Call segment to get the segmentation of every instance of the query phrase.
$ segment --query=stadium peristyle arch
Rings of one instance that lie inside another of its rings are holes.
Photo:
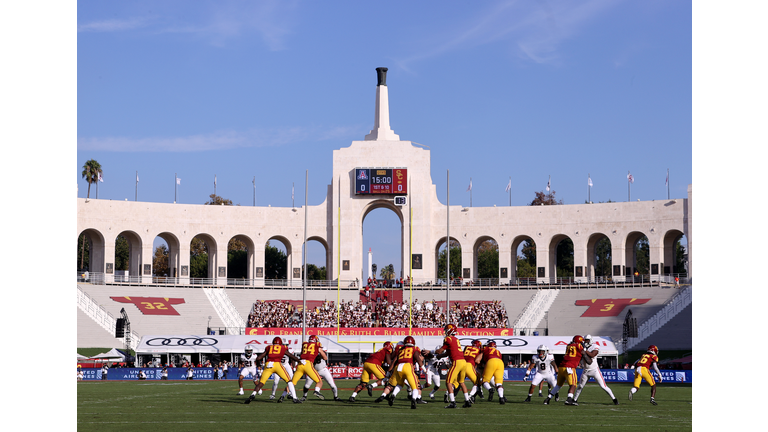
[[[687,196],[664,200],[547,206],[474,207],[446,206],[437,195],[431,171],[431,149],[417,143],[403,140],[390,128],[387,81],[380,78],[387,71],[379,67],[374,112],[374,127],[365,137],[333,152],[333,173],[326,198],[320,205],[296,207],[264,207],[190,205],[77,198],[77,234],[87,238],[89,272],[114,282],[114,241],[121,233],[130,243],[130,272],[147,284],[154,284],[152,268],[153,242],[158,235],[169,245],[169,267],[172,277],[162,283],[191,284],[190,249],[194,236],[204,241],[208,256],[206,284],[219,285],[234,284],[227,267],[227,246],[234,237],[247,245],[247,275],[237,278],[237,284],[260,286],[265,284],[264,247],[270,239],[278,240],[285,246],[288,257],[286,283],[296,286],[301,284],[301,254],[304,238],[321,243],[325,249],[327,278],[346,287],[363,275],[366,263],[362,227],[365,217],[373,210],[384,208],[395,213],[401,221],[401,270],[411,272],[414,283],[435,283],[440,248],[448,234],[461,245],[462,279],[478,280],[477,256],[480,243],[492,239],[498,246],[498,284],[515,283],[517,276],[517,251],[522,241],[529,239],[536,249],[535,283],[552,283],[557,277],[557,245],[567,238],[573,243],[573,266],[567,278],[576,282],[587,282],[595,277],[595,245],[604,238],[610,242],[611,279],[615,281],[625,281],[637,267],[636,245],[641,238],[647,238],[647,276],[654,280],[674,270],[676,242],[684,236],[687,243],[687,273],[692,278],[692,185],[688,186]],[[369,176],[375,176],[383,185],[365,184]],[[419,265],[411,270],[411,254],[419,256]],[[395,202],[398,196],[406,196],[405,202]]]

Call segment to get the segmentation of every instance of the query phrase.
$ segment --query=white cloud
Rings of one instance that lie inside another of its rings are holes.
[[[245,132],[229,131],[221,131],[208,134],[202,134],[179,137],[151,137],[143,138],[121,137],[84,137],[78,138],[78,150],[86,150],[120,152],[192,152],[254,147],[280,146],[309,141],[322,141],[336,139],[360,139],[364,136],[363,127],[334,127],[330,128],[310,127],[295,127],[277,130],[253,130]]]
[[[118,19],[113,19],[89,22],[78,26],[78,32],[114,32],[132,30],[148,26],[153,20],[153,18],[147,17],[136,17],[138,18]]]

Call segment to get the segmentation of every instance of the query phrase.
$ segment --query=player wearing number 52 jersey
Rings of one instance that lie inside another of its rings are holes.
[[[256,364],[266,357],[266,366],[259,381],[256,385],[255,390],[245,403],[250,403],[261,389],[272,374],[276,374],[285,381],[286,381],[294,403],[302,403],[296,396],[295,388],[288,375],[282,362],[283,358],[287,356],[290,360],[297,361],[301,360],[294,355],[288,352],[288,347],[284,345],[280,337],[275,337],[270,345],[266,347],[264,352],[259,355],[256,359]]]
[[[444,329],[445,336],[443,346],[435,351],[437,358],[448,357],[452,363],[446,377],[446,385],[450,402],[446,408],[456,408],[454,390],[455,386],[460,386],[465,396],[465,407],[471,406],[469,401],[468,392],[462,377],[460,382],[460,373],[466,369],[466,363],[461,345],[459,341],[456,337],[457,329],[453,324],[447,324]]]
[[[573,401],[573,395],[578,381],[578,377],[576,371],[585,350],[583,343],[585,338],[577,334],[566,347],[565,354],[558,367],[557,383],[550,391],[544,404],[548,405],[552,397],[559,392],[559,389],[567,382],[569,386],[569,390],[567,399],[565,405],[579,405]]]
[[[320,392],[322,385],[322,381],[314,367],[315,360],[319,355],[322,359],[327,361],[327,356],[323,349],[318,337],[315,335],[310,335],[308,341],[302,344],[302,349],[299,363],[293,377],[293,385],[295,386],[301,378],[305,375],[310,379],[316,383],[314,395],[324,401],[324,397]]]
[[[654,344],[648,347],[647,352],[640,357],[634,364],[635,368],[634,383],[629,393],[629,400],[633,400],[633,396],[637,391],[642,381],[645,380],[651,387],[651,395],[650,404],[657,405],[655,400],[656,388],[656,384],[654,379],[650,372],[650,368],[653,367],[659,378],[660,384],[663,380],[657,364],[659,360],[658,355],[659,350]]]

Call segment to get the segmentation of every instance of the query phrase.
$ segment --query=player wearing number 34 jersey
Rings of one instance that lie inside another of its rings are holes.
[[[322,400],[325,398],[320,392],[322,381],[314,367],[315,360],[319,355],[323,360],[327,361],[327,356],[322,347],[318,337],[315,335],[310,335],[308,341],[302,344],[302,350],[299,363],[293,377],[292,383],[295,386],[301,378],[305,375],[316,383],[314,395]]]

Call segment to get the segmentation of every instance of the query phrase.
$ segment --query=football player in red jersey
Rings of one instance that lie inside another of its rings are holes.
[[[584,338],[577,334],[566,347],[565,355],[558,366],[557,381],[556,386],[551,389],[544,404],[549,405],[551,398],[558,393],[563,384],[567,382],[569,386],[569,391],[565,405],[579,405],[573,399],[574,392],[578,382],[578,377],[576,369],[580,362],[582,357],[586,350],[583,344]]]
[[[482,357],[486,362],[482,379],[484,387],[489,391],[489,395],[492,395],[492,391],[491,383],[494,382],[499,398],[499,403],[503,405],[508,401],[505,399],[503,387],[504,365],[501,354],[496,347],[496,342],[492,340],[487,342],[483,349]]]
[[[634,383],[629,393],[629,400],[632,401],[634,393],[636,393],[643,379],[651,386],[651,393],[650,404],[657,405],[655,400],[656,388],[656,383],[649,369],[653,367],[659,378],[659,383],[663,382],[663,380],[657,364],[659,360],[658,355],[659,351],[657,346],[652,345],[648,347],[647,352],[640,357],[634,364],[635,368]]]
[[[297,362],[301,360],[293,354],[288,352],[288,347],[284,345],[281,337],[274,337],[271,345],[266,347],[264,352],[257,357],[255,362],[258,363],[266,357],[267,363],[259,381],[253,393],[245,403],[247,404],[254,400],[256,395],[262,388],[271,375],[275,373],[281,378],[286,381],[294,403],[302,403],[296,396],[295,388],[288,375],[282,363],[283,357],[287,356],[290,359]]]
[[[439,359],[448,356],[452,363],[450,368],[446,377],[446,385],[450,402],[446,408],[456,408],[454,392],[454,387],[461,387],[466,397],[464,407],[469,407],[471,404],[468,399],[468,392],[464,382],[463,375],[460,382],[460,374],[466,369],[466,363],[459,339],[455,337],[458,329],[452,324],[447,324],[444,329],[445,336],[442,347],[436,350],[435,353]]]
[[[464,396],[469,398],[470,402],[474,404],[475,398],[475,393],[477,392],[478,386],[477,364],[482,360],[483,348],[482,343],[476,339],[471,342],[471,345],[465,347],[463,352],[466,364],[464,372],[465,378],[469,378],[473,385],[472,389]]]
[[[299,363],[293,377],[292,383],[294,387],[305,374],[316,383],[315,390],[313,394],[320,399],[324,401],[324,397],[320,392],[322,385],[322,381],[314,367],[314,362],[318,355],[322,358],[327,361],[327,355],[323,349],[318,337],[315,335],[310,335],[307,342],[303,342]]]
[[[385,363],[389,365],[393,364],[393,360],[392,356],[394,351],[394,347],[390,341],[384,343],[383,348],[368,357],[365,361],[363,366],[363,370],[360,383],[357,385],[349,399],[350,402],[354,402],[357,395],[364,387],[367,388],[369,396],[372,396],[372,389],[384,383],[386,374],[382,365]],[[377,378],[371,385],[370,380],[371,374]]]
[[[421,398],[420,384],[415,372],[414,363],[418,364],[422,369],[424,364],[420,349],[415,344],[415,340],[412,336],[408,336],[403,340],[403,345],[399,345],[395,351],[394,356],[395,360],[390,366],[388,372],[391,376],[382,394],[375,402],[380,402],[386,398],[390,406],[392,406],[395,398],[404,384],[408,384],[412,388],[411,409],[415,409]]]

